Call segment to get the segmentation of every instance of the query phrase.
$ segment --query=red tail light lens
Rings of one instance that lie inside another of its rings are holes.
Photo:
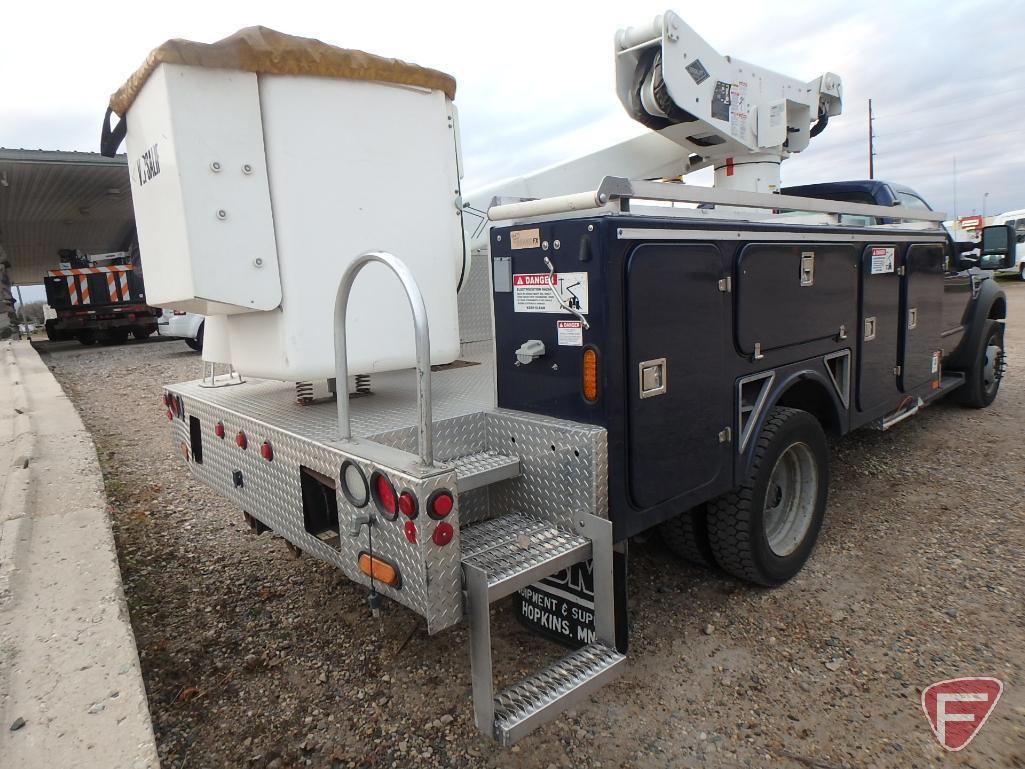
[[[225,436],[225,429],[223,423],[219,422],[215,426],[214,430],[216,437],[223,439]]]
[[[432,536],[432,540],[436,545],[441,546],[447,545],[452,539],[454,534],[454,530],[451,524],[443,521],[437,525]]]
[[[417,540],[417,535],[416,524],[411,520],[405,522],[404,527],[404,532],[405,536],[410,543],[416,544]]]
[[[273,461],[273,452],[271,444],[265,440],[261,446],[261,457],[268,461]]]
[[[166,414],[168,421],[173,421],[174,417],[170,409],[168,409],[166,413]]]
[[[427,510],[430,517],[436,520],[444,518],[450,514],[454,507],[454,500],[451,493],[446,490],[440,490],[433,493],[428,501]]]
[[[240,431],[236,436],[235,441],[238,447],[244,450],[247,449],[248,443],[247,438],[244,432]]]
[[[399,496],[398,503],[399,511],[404,515],[410,519],[416,519],[418,512],[418,504],[415,496],[411,491],[405,490]]]
[[[392,484],[386,476],[380,472],[375,472],[372,476],[371,482],[372,488],[372,494],[376,505],[381,512],[390,520],[395,520],[398,514],[398,505],[396,492]]]

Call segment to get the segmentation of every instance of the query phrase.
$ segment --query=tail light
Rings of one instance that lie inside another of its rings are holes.
[[[598,388],[598,357],[596,349],[589,347],[583,351],[582,362],[582,392],[584,399],[590,402],[596,401],[599,393]]]
[[[371,483],[372,495],[376,505],[388,520],[395,520],[398,514],[397,496],[394,487],[386,475],[378,471],[371,476]]]
[[[411,520],[405,522],[404,527],[404,533],[406,538],[410,543],[415,544],[417,543],[417,533],[416,524]]]
[[[187,314],[186,311],[178,310],[174,310],[173,313],[174,316],[183,316]]]
[[[399,495],[398,504],[399,511],[408,518],[412,520],[416,518],[418,514],[418,503],[414,494],[410,490],[405,490]]]
[[[225,436],[225,428],[222,422],[218,422],[215,426],[214,430],[216,437],[223,439]]]
[[[386,561],[364,552],[360,554],[358,561],[359,568],[363,573],[377,581],[389,586],[396,587],[400,587],[400,579],[398,569],[394,566]]]
[[[264,441],[261,446],[260,452],[263,459],[269,461],[273,461],[273,450],[271,445],[268,441]]]
[[[447,545],[452,540],[454,533],[454,529],[448,522],[442,521],[435,529],[432,535],[432,540],[436,545],[441,546]]]
[[[427,509],[428,514],[432,519],[439,520],[444,518],[450,514],[454,506],[454,500],[451,493],[446,490],[440,490],[435,492],[428,498]]]
[[[244,450],[247,449],[248,443],[247,437],[243,431],[239,431],[236,436],[235,441],[238,447]]]
[[[169,408],[166,413],[166,414],[168,421],[173,421],[174,417],[172,412]]]

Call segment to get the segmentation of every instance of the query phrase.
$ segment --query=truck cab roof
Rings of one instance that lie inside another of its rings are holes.
[[[908,186],[877,180],[848,180],[850,181],[827,182],[781,188],[781,194],[848,202],[865,203],[888,206],[906,204],[908,196],[917,200],[929,210],[933,210],[921,195]]]

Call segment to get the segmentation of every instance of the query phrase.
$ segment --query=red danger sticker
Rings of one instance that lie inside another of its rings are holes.
[[[584,272],[572,272],[568,273],[530,273],[513,275],[514,312],[566,314],[572,315],[574,311],[584,314],[588,313],[588,274]]]

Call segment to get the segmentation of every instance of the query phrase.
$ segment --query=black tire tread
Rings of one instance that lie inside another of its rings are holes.
[[[752,520],[753,478],[757,477],[768,447],[779,430],[791,416],[803,412],[787,407],[774,407],[760,433],[754,453],[750,476],[740,488],[719,497],[708,504],[707,525],[709,543],[716,561],[723,570],[737,577],[760,585],[771,586],[777,584],[766,579],[752,557],[751,537],[753,524]]]
[[[982,378],[981,359],[972,360],[971,368],[966,372],[965,382],[952,393],[953,399],[962,406],[978,409],[985,408],[994,402],[999,392],[999,385],[991,398],[986,395]],[[985,355],[989,340],[997,329],[997,320],[987,319],[983,329],[980,355]]]
[[[716,562],[709,545],[707,530],[703,523],[706,513],[704,504],[698,508],[692,509],[662,523],[660,527],[660,534],[664,543],[677,556],[695,565],[710,568],[716,568]]]

